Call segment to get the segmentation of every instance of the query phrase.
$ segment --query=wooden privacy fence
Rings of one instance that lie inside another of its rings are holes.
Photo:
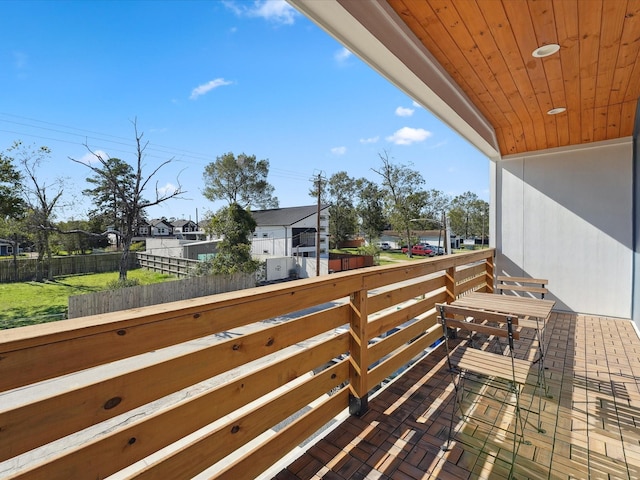
[[[44,269],[43,278],[47,278],[49,270],[53,277],[90,273],[98,273],[116,271],[119,269],[119,264],[121,256],[121,252],[110,253],[85,255],[77,255],[65,257],[53,257],[49,263],[45,258],[43,263]],[[36,277],[36,272],[37,258],[23,258],[19,257],[17,260],[17,279],[13,259],[3,259],[0,263],[0,283],[19,281],[33,281]],[[136,267],[136,260],[135,255],[129,255],[129,262],[130,268]]]
[[[369,390],[426,352],[441,336],[442,329],[436,322],[435,302],[451,302],[456,296],[474,290],[493,290],[493,249],[407,263],[370,268],[154,306],[2,331],[0,340],[0,478],[55,479],[104,478],[119,471],[119,478],[190,478],[202,472],[208,478],[254,478],[346,409],[359,416],[366,410]]]
[[[254,274],[237,273],[229,275],[210,275],[188,278],[156,284],[136,286],[114,290],[71,296],[68,300],[68,318],[94,315],[182,300],[249,288],[256,286],[256,278]]]
[[[140,252],[136,254],[138,263],[140,267],[153,271],[158,272],[175,275],[179,277],[188,277],[194,274],[194,271],[201,262],[197,260],[182,258],[162,256],[148,254]]]
[[[374,265],[374,259],[372,255],[357,255],[345,254],[329,253],[329,272],[337,272],[372,266]]]

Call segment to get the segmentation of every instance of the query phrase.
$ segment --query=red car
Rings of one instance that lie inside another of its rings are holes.
[[[414,245],[411,249],[412,255],[421,256],[434,256],[435,254],[434,250],[430,246],[420,245]],[[403,253],[407,253],[409,247],[405,247],[401,248]]]

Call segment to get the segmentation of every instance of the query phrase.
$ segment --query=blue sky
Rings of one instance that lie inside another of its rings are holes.
[[[170,189],[180,182],[186,194],[149,210],[150,216],[195,218],[223,206],[202,197],[204,167],[226,152],[243,153],[270,160],[270,180],[283,207],[315,203],[308,194],[312,177],[322,171],[327,178],[338,171],[379,181],[370,168],[380,166],[379,154],[386,151],[395,163],[411,164],[426,179],[426,189],[435,188],[453,196],[471,190],[488,201],[488,159],[344,48],[321,29],[282,1],[55,1],[3,0],[0,4],[0,152],[5,150],[17,139],[29,144],[50,146],[53,154],[38,174],[42,180],[64,179],[65,205],[58,218],[84,218],[91,203],[80,195],[90,171],[68,159],[83,159],[87,154],[86,143],[94,150],[129,161],[134,161],[133,119],[149,144],[145,161],[147,173],[164,160],[174,159],[155,176],[160,188]]]

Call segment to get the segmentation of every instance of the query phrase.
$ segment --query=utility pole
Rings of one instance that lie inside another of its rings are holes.
[[[317,200],[316,225],[316,276],[320,276],[320,230],[321,222],[320,223],[322,183],[324,179],[322,170],[320,171],[313,180],[316,186]]]

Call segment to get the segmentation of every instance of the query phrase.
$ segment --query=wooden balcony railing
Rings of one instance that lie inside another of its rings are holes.
[[[258,475],[347,408],[355,416],[365,411],[370,390],[419,356],[441,337],[441,327],[436,324],[435,302],[446,302],[470,290],[493,290],[493,249],[361,270],[160,305],[9,330],[0,331],[0,435],[0,478],[42,479],[103,478],[120,471],[120,478],[189,478],[208,469],[212,478],[251,478]]]

